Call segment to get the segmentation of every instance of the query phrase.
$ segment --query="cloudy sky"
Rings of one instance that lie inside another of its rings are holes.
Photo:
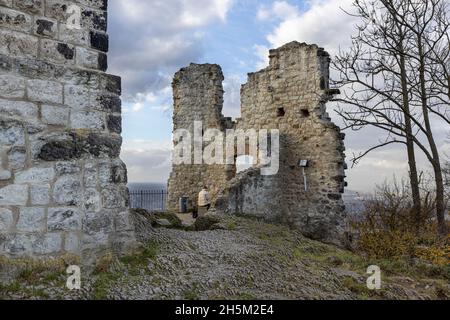
[[[239,95],[240,85],[246,82],[246,74],[261,69],[268,64],[268,50],[294,40],[318,44],[332,54],[349,45],[355,22],[341,10],[350,7],[352,0],[295,0],[282,1],[260,0],[110,0],[109,29],[111,48],[109,56],[110,72],[121,76],[123,80],[124,122],[124,142],[122,157],[128,166],[130,182],[166,182],[170,172],[172,94],[170,85],[173,74],[179,69],[192,63],[216,63],[222,66],[226,79],[224,85],[226,91],[224,114],[232,117],[239,116]],[[407,164],[401,149],[395,147],[374,152],[356,167],[348,171],[349,189],[369,192],[378,183],[396,176],[403,176],[407,171]],[[352,155],[377,142],[377,132],[368,131],[356,133],[347,132],[347,155]],[[436,125],[440,148],[444,152],[450,149],[450,144],[445,142],[447,128],[442,125]],[[419,157],[424,169],[428,169],[424,157]],[[335,122],[340,123],[338,117],[332,116]]]

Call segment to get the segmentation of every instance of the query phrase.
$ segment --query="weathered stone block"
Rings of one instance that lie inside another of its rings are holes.
[[[61,23],[60,25],[60,29],[59,40],[66,43],[71,43],[76,45],[85,46],[89,46],[89,31],[84,29],[78,29],[68,28],[66,24],[65,23]]]
[[[30,235],[16,234],[11,234],[6,236],[3,240],[0,237],[0,248],[3,246],[5,253],[14,256],[24,256],[32,254],[32,240]]]
[[[34,205],[39,205],[44,206],[49,204],[50,200],[50,194],[49,196],[50,189],[50,185],[48,184],[42,184],[37,185],[31,185],[30,188],[31,204]]]
[[[133,223],[131,220],[130,212],[126,211],[118,214],[114,217],[114,221],[115,231],[120,232],[133,231],[134,227]]]
[[[128,200],[129,196],[128,191],[126,187],[120,188],[122,187],[108,187],[102,190],[102,203],[104,208],[109,209],[123,208],[128,206]]]
[[[96,251],[99,252],[108,248],[110,243],[109,240],[109,233],[100,232],[94,233],[87,233],[85,230],[82,239],[82,245],[81,243],[83,254],[87,257],[97,254]],[[85,225],[83,222],[83,226]]]
[[[23,169],[25,165],[27,157],[26,150],[24,147],[13,147],[8,153],[8,158],[9,166],[12,170],[16,170]]]
[[[37,120],[38,116],[38,109],[36,105],[32,103],[19,101],[15,101],[0,99],[0,112],[3,116],[7,117],[11,117],[23,119],[32,122]]]
[[[28,200],[28,186],[24,185],[9,185],[0,189],[0,206],[25,206]]]
[[[83,129],[102,130],[106,130],[105,118],[104,114],[100,112],[86,111],[76,111],[72,113],[70,119],[70,127],[73,129]]]
[[[48,214],[47,225],[49,232],[56,231],[81,231],[81,215],[79,210],[75,208],[49,208]]]
[[[38,51],[38,39],[35,37],[17,32],[12,32],[6,29],[0,29],[0,43],[3,43],[0,47],[0,54],[9,55],[15,57],[36,58]]]
[[[122,120],[121,116],[111,115],[109,115],[107,119],[107,126],[108,128],[111,132],[120,134],[122,131]]]
[[[0,118],[0,146],[23,146],[25,143],[25,129],[22,123],[17,121],[9,120],[4,119]]]
[[[36,80],[29,80],[27,84],[28,88],[28,96],[30,100],[39,102],[48,103],[63,104],[63,88],[62,84],[52,81],[40,80],[34,79]]]
[[[92,105],[95,108],[99,108],[100,110],[109,112],[114,113],[120,113],[121,111],[121,101],[120,97],[116,96],[103,95],[101,93],[94,95]]]
[[[17,11],[5,8],[0,8],[0,27],[21,31],[28,32],[31,30],[31,26],[32,20],[31,16],[22,12]]]
[[[75,233],[68,233],[67,235],[66,233],[64,249],[67,253],[77,254],[80,252],[81,248],[81,243],[79,235]]]
[[[89,96],[90,92],[89,87],[81,85],[66,85],[64,91],[64,103],[72,108],[72,110],[77,110],[86,109],[90,107]]]
[[[73,64],[75,60],[75,46],[60,42],[52,40],[46,39],[41,39],[41,49],[40,51],[41,57],[49,61],[56,63],[69,64]]]
[[[56,37],[58,30],[57,25],[58,27],[57,21],[55,20],[50,19],[46,18],[36,18],[35,21],[34,29],[34,33],[40,36],[50,37],[52,38]]]
[[[67,126],[69,121],[69,109],[64,107],[56,106],[44,105],[43,104],[41,114],[42,112],[42,121],[47,124],[52,125]]]
[[[87,29],[92,29],[101,31],[106,32],[107,28],[107,16],[106,12],[102,11],[98,11],[89,9],[86,9],[82,11],[82,26]]]
[[[97,50],[105,52],[108,52],[109,46],[109,39],[107,34],[94,31],[90,31],[90,43],[91,47]]]
[[[86,210],[90,212],[96,212],[100,211],[101,207],[101,198],[99,193],[96,189],[92,188],[91,188],[84,190],[85,208]]]
[[[57,176],[59,176],[71,174],[76,174],[81,172],[81,168],[79,164],[77,162],[69,161],[63,161],[61,162],[57,162],[55,165],[55,169]]]
[[[7,209],[1,208],[0,209],[0,232],[5,232],[12,228],[14,221],[14,217],[12,211]]]
[[[42,12],[43,10],[43,1],[41,0],[15,0],[14,3],[14,7],[23,11],[33,14],[38,14]]]
[[[2,5],[8,7],[12,7],[12,0],[0,0],[0,5]]]
[[[105,11],[107,10],[107,6],[108,2],[107,0],[78,0],[77,2],[85,6]]]
[[[66,22],[70,16],[70,15],[67,11],[67,10],[71,3],[67,1],[61,0],[46,0],[46,7],[45,16],[51,18],[58,20],[58,21],[66,23]]]
[[[0,181],[3,181],[11,179],[12,176],[11,171],[7,170],[0,169]]]
[[[96,188],[98,183],[98,171],[96,163],[95,163],[90,162],[85,164],[83,182],[84,180],[84,185],[89,188]]]
[[[74,176],[63,176],[57,180],[54,186],[53,193],[53,197],[55,202],[60,205],[71,206],[76,206],[80,204],[81,200],[81,183],[79,178]]]
[[[86,148],[91,155],[98,157],[104,157],[115,158],[119,157],[122,142],[122,138],[120,136],[116,136],[107,134],[103,134],[91,133],[88,137],[86,144]]]
[[[2,74],[4,75],[0,75],[0,96],[4,98],[23,98],[25,94],[25,81],[23,78],[8,74]]]
[[[105,67],[105,61],[101,60],[102,59],[103,59],[104,54],[95,51],[80,47],[76,47],[76,64],[81,67],[91,69],[96,69],[104,71],[106,70],[107,64]]]
[[[19,172],[16,173],[15,182],[16,184],[31,183],[46,183],[50,182],[54,179],[55,175],[54,169],[52,168],[32,168],[25,171]]]
[[[43,255],[47,255],[60,253],[62,249],[62,235],[58,233],[52,234],[47,234],[36,237],[32,244],[32,249],[34,254]]]
[[[16,228],[20,232],[41,232],[45,231],[45,227],[46,227],[45,223],[46,219],[45,208],[31,207],[29,208],[21,208],[19,217]]]
[[[94,213],[88,212],[83,220],[83,230],[86,234],[90,236],[97,235],[105,235],[113,231],[113,218],[111,214],[107,212]]]

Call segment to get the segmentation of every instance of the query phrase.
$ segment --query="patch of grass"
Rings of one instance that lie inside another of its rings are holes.
[[[233,221],[228,221],[226,225],[227,230],[234,231],[237,229],[237,222],[232,220]]]
[[[221,220],[219,216],[211,215],[207,215],[205,216],[201,216],[197,218],[194,224],[195,230],[198,231],[206,231],[214,229],[215,225],[221,222]]]
[[[194,301],[195,300],[199,300],[200,298],[200,287],[198,283],[194,283],[192,288],[189,289],[184,292],[183,295],[184,300]]]
[[[383,275],[390,276],[396,275],[407,276],[417,279],[426,278],[450,280],[450,265],[434,265],[425,263],[421,261],[404,258],[374,259],[369,259],[356,253],[331,246],[307,240],[294,248],[292,254],[294,259],[298,260],[307,259],[315,263],[327,266],[340,268],[360,273],[365,275],[368,266],[372,265],[376,265],[381,268]]]
[[[106,300],[108,297],[109,288],[110,288],[112,283],[115,282],[120,279],[120,275],[112,273],[105,273],[98,275],[98,276],[93,285],[93,289],[92,298],[94,300]]]
[[[43,282],[44,281],[47,283],[57,282],[61,277],[62,274],[60,273],[54,272],[46,274],[43,278]]]
[[[130,276],[140,276],[143,272],[150,273],[150,271],[146,268],[148,265],[150,260],[155,261],[157,256],[159,253],[159,244],[155,242],[150,242],[139,251],[134,254],[130,255],[120,258],[120,261],[127,266]]]
[[[351,277],[345,277],[342,282],[343,286],[348,289],[355,294],[359,296],[359,298],[364,300],[376,297],[376,296],[380,296],[382,292],[368,289],[366,285],[358,282],[358,281]]]
[[[94,276],[95,275],[98,275],[109,272],[109,270],[114,260],[114,258],[112,254],[107,254],[97,261],[96,265],[93,271]]]
[[[243,292],[241,293],[232,299],[233,300],[249,301],[253,300],[257,300],[258,298],[254,295],[250,293],[246,292]]]
[[[147,265],[149,260],[153,260],[154,261],[159,253],[159,244],[153,241],[150,241],[145,247],[141,249],[141,251],[136,253],[136,254],[123,257],[119,260],[123,263],[129,266],[136,267],[143,267]]]
[[[173,213],[170,213],[164,212],[162,213],[156,213],[155,212],[154,217],[156,223],[156,220],[163,219],[168,220],[171,224],[172,225],[168,228],[179,229],[183,229],[183,225],[181,220]],[[157,226],[155,222],[153,226]]]
[[[377,260],[374,260],[369,263],[380,266],[381,270],[389,275],[396,275],[409,276],[416,279],[424,278],[441,279],[448,281],[450,281],[450,265],[443,266],[439,265],[428,264],[421,261],[406,259],[381,259]]]
[[[33,288],[31,291],[31,296],[33,297],[37,297],[43,299],[48,299],[50,297],[49,294],[42,289],[37,289]]]
[[[9,284],[1,284],[0,282],[0,298],[3,299],[10,298],[8,297],[12,294],[17,294],[22,293],[22,289],[21,284],[17,281],[15,281]]]
[[[17,295],[22,297],[26,299],[33,298],[40,298],[45,299],[49,298],[49,294],[42,289],[38,289],[31,287],[32,288],[23,287],[20,281],[15,281],[8,284],[0,284],[0,299],[10,299],[12,295]]]

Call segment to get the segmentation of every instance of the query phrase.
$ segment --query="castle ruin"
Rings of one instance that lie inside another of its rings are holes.
[[[123,252],[135,247],[136,237],[129,210],[126,167],[119,157],[121,145],[121,78],[106,73],[108,45],[106,0],[0,0],[0,255],[10,257],[54,257],[70,254],[78,256],[85,262],[93,261],[108,252]],[[278,129],[280,133],[280,169],[278,175],[264,176],[257,167],[236,174],[236,165],[174,165],[169,184],[168,210],[177,210],[179,197],[186,196],[195,201],[198,192],[205,183],[211,188],[215,211],[231,214],[248,214],[291,225],[311,237],[334,242],[341,232],[344,210],[342,199],[345,173],[343,136],[327,115],[325,105],[334,91],[329,89],[329,57],[323,49],[294,42],[270,52],[270,67],[249,76],[249,82],[242,87],[242,117],[235,121],[222,115],[224,77],[218,65],[192,65],[179,71],[174,78],[174,128],[194,131],[194,121],[202,121],[204,129],[214,128],[221,132],[233,129]],[[299,162],[302,158],[310,161],[306,171],[308,182],[307,188]]]
[[[107,0],[0,0],[0,255],[11,257],[45,257],[73,254],[88,262],[110,251],[121,252],[135,246],[134,228],[130,222],[126,167],[119,157],[121,145],[121,78],[106,73],[108,44],[107,25]]]
[[[169,183],[168,210],[177,210],[179,198],[186,196],[195,202],[198,193],[204,184],[210,188],[215,210],[222,213],[252,215],[270,221],[281,222],[297,228],[309,237],[330,242],[339,242],[342,234],[345,208],[342,200],[345,184],[345,158],[344,135],[331,120],[326,110],[326,104],[337,91],[329,88],[329,72],[330,56],[320,47],[293,42],[270,52],[270,66],[260,71],[249,74],[248,81],[241,89],[241,118],[234,121],[222,115],[223,97],[224,91],[222,85],[224,78],[220,67],[216,65],[200,65],[194,64],[182,69],[175,75],[173,83],[174,99],[174,129],[186,129],[194,136],[194,121],[202,121],[204,131],[213,127],[224,133],[230,129],[245,130],[278,129],[280,134],[280,167],[277,175],[261,175],[261,168],[257,166],[237,174],[235,165],[174,164]],[[300,163],[303,159],[308,161],[307,168],[302,168]]]

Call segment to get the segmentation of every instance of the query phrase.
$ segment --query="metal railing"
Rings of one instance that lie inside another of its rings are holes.
[[[165,190],[134,190],[130,192],[130,203],[132,208],[137,209],[144,209],[153,212],[161,212],[166,209],[167,191]]]

